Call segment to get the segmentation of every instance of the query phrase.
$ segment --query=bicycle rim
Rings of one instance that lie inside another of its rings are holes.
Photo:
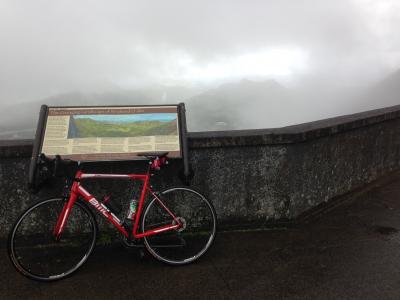
[[[16,269],[24,275],[32,279],[47,281],[57,280],[66,277],[78,269],[87,259],[94,248],[97,234],[97,225],[95,220],[91,213],[86,206],[78,201],[74,205],[66,222],[65,228],[59,240],[55,240],[52,232],[65,201],[60,198],[55,198],[42,201],[36,204],[23,213],[14,226],[10,234],[9,243],[9,256]]]
[[[195,261],[207,251],[211,245],[215,237],[216,229],[216,216],[214,208],[208,200],[201,194],[193,190],[186,188],[172,188],[161,193],[160,199],[184,225],[183,228],[161,232],[155,235],[144,237],[144,242],[147,249],[154,257],[168,264],[186,264]],[[173,223],[173,219],[155,198],[148,204],[143,216],[142,226],[143,232]]]

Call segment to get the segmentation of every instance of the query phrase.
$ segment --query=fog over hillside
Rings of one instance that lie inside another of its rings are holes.
[[[400,71],[396,71],[383,80],[369,86],[337,89],[330,86],[312,86],[305,84],[298,87],[286,87],[274,80],[254,81],[245,79],[238,81],[221,85],[204,91],[180,87],[162,87],[133,90],[114,91],[100,94],[80,93],[69,93],[51,97],[42,100],[5,106],[2,112],[3,116],[0,120],[0,127],[5,129],[0,132],[0,138],[6,139],[21,138],[32,138],[34,134],[39,110],[41,104],[54,105],[130,105],[153,104],[170,104],[185,102],[187,110],[188,127],[190,131],[208,131],[282,127],[331,117],[400,104]]]
[[[59,105],[111,105],[160,104],[186,102],[189,131],[261,128],[285,126],[392,105],[400,104],[400,34],[400,2],[396,0],[354,0],[332,1],[325,0],[277,1],[268,0],[234,1],[227,0],[115,1],[52,1],[48,0],[30,1],[2,0],[0,6],[0,139],[33,138],[40,104]]]

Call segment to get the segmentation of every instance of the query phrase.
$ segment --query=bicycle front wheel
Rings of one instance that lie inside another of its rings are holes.
[[[161,231],[154,235],[144,237],[144,243],[147,249],[154,257],[163,262],[175,265],[185,264],[193,262],[203,255],[209,248],[214,240],[216,232],[216,215],[215,210],[210,202],[202,195],[198,192],[188,188],[183,187],[167,189],[158,196],[161,202],[155,198],[151,200],[143,215],[142,226],[143,233],[175,222],[165,208],[166,206],[184,226],[175,230]]]
[[[16,269],[24,275],[32,279],[44,281],[49,281],[61,279],[69,275],[78,269],[87,259],[94,248],[97,234],[97,224],[92,213],[81,201],[77,201],[71,210],[63,231],[59,240],[56,240],[53,234],[53,230],[55,226],[59,215],[66,201],[61,198],[54,198],[41,201],[26,210],[16,222],[10,233],[8,246],[9,256]]]

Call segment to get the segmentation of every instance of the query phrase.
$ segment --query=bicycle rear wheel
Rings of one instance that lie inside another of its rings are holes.
[[[144,237],[144,243],[148,251],[157,259],[168,264],[179,265],[193,262],[203,255],[209,248],[214,240],[216,232],[216,215],[215,210],[210,202],[202,195],[198,192],[188,188],[183,187],[181,188],[171,188],[161,193],[159,197],[164,205],[176,216],[183,225],[183,227],[175,230],[162,231],[154,235]],[[173,219],[163,207],[158,200],[153,198],[143,213],[142,228],[143,232],[173,223]]]
[[[77,201],[71,210],[60,239],[56,241],[52,232],[65,202],[63,198],[55,198],[41,201],[26,210],[16,222],[10,233],[8,246],[9,256],[16,269],[24,275],[32,279],[44,281],[48,281],[57,280],[65,277],[76,271],[87,259],[94,248],[97,234],[97,224],[93,215],[87,207],[81,201]]]

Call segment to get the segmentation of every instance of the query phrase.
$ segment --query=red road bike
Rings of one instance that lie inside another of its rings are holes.
[[[8,247],[10,259],[18,271],[29,278],[44,281],[51,281],[61,279],[73,273],[87,261],[95,246],[98,234],[98,228],[96,220],[90,206],[99,214],[108,220],[123,236],[125,243],[136,244],[139,240],[143,241],[145,248],[157,259],[167,264],[180,265],[193,262],[203,255],[209,248],[214,240],[216,232],[216,213],[211,203],[200,193],[187,187],[170,188],[162,192],[155,192],[150,185],[150,179],[154,171],[167,163],[167,152],[163,153],[142,153],[149,161],[149,166],[146,174],[92,174],[84,173],[80,170],[79,163],[58,158],[58,162],[62,162],[67,165],[76,163],[78,167],[75,174],[67,183],[63,197],[43,200],[35,204],[22,213],[10,232]],[[83,187],[84,179],[122,179],[142,182],[142,187],[136,213],[133,219],[120,219],[107,203],[99,201]],[[51,160],[42,157],[47,163]]]

